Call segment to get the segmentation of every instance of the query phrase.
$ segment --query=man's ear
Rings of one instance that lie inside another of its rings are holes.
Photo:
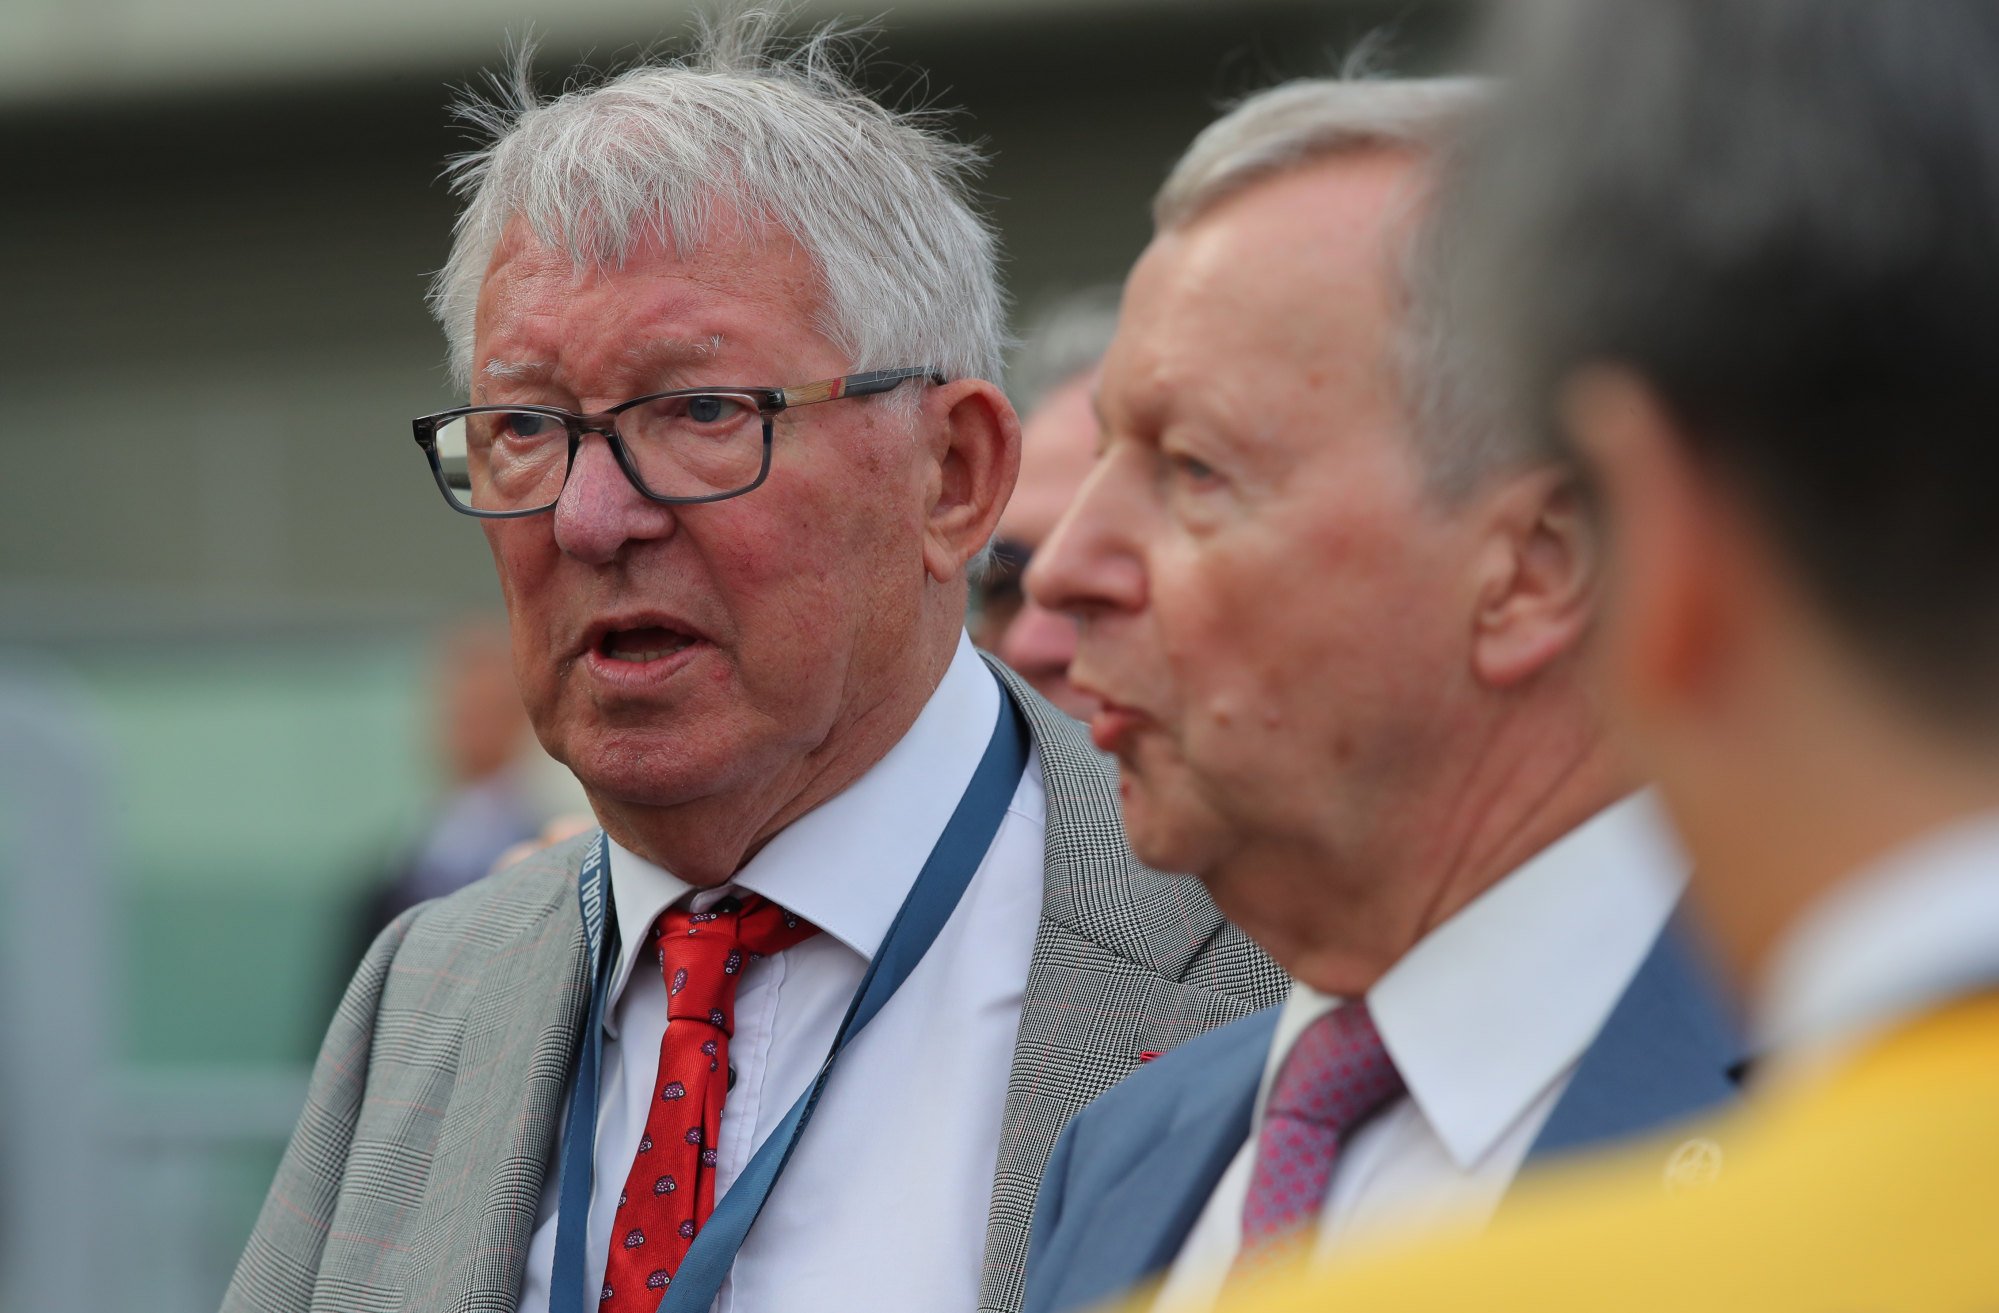
[[[1565,384],[1559,398],[1561,419],[1593,476],[1601,498],[1606,535],[1607,580],[1605,657],[1611,682],[1627,711],[1644,717],[1661,703],[1703,696],[1731,606],[1723,527],[1716,519],[1708,487],[1666,406],[1643,380],[1621,367],[1597,366],[1582,371]]]
[[[934,389],[926,399],[926,413],[942,412],[941,425],[933,427],[923,550],[926,571],[941,584],[959,577],[968,561],[990,541],[1016,482],[1020,457],[1020,423],[1012,405],[995,385],[983,379],[958,379]]]
[[[1598,540],[1573,470],[1545,466],[1511,478],[1484,498],[1472,641],[1473,672],[1480,681],[1495,689],[1520,685],[1578,647],[1593,619],[1599,562]]]

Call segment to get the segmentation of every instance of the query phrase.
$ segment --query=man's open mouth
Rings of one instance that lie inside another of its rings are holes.
[[[598,653],[608,659],[627,663],[640,664],[664,658],[681,651],[699,641],[695,635],[656,626],[609,630],[597,644]]]

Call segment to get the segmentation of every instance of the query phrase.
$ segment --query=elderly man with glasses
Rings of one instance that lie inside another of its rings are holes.
[[[1113,775],[1079,728],[965,639],[966,571],[992,535],[1016,474],[1019,425],[995,378],[1002,334],[992,235],[964,198],[970,154],[870,102],[841,80],[819,40],[774,58],[767,20],[749,17],[712,30],[692,58],[636,68],[601,85],[478,112],[493,141],[456,170],[467,204],[433,300],[471,404],[416,420],[416,438],[446,499],[486,532],[511,620],[516,674],[541,743],[582,780],[601,828],[397,920],[373,947],[333,1021],[303,1118],[228,1295],[228,1309],[1015,1309],[1039,1168],[1066,1118],[1143,1058],[1272,1000],[1280,978],[1193,884],[1146,871],[1122,843]]]

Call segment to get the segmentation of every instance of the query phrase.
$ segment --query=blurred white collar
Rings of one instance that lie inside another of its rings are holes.
[[[1985,813],[1923,836],[1850,876],[1806,914],[1778,946],[1754,1011],[1757,1052],[1778,1055],[1836,1048],[1966,991],[1999,987],[1999,813]]]

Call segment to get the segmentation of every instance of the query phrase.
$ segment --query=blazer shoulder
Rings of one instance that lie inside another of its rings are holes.
[[[525,1247],[587,997],[587,957],[574,880],[586,839],[552,847],[443,899],[415,907],[396,919],[372,945],[334,1017],[309,1086],[306,1105],[227,1294],[224,1309],[296,1312],[327,1307],[400,1306],[413,1290],[441,1281],[509,1298],[518,1274],[498,1271],[489,1256]]]
[[[1726,1105],[1739,1095],[1737,1078],[1745,1052],[1739,1028],[1719,989],[1697,931],[1677,912],[1666,926],[1590,1045],[1532,1149],[1535,1156],[1595,1146],[1659,1130]]]
[[[450,943],[460,948],[511,941],[522,929],[540,920],[570,910],[580,919],[575,880],[585,851],[596,835],[594,830],[535,852],[442,898],[419,905],[410,912],[405,940],[407,952]]]
[[[575,876],[592,833],[549,847],[449,895],[414,907],[384,934],[400,936],[392,945],[378,941],[376,952],[383,975],[374,1004],[381,1009],[420,1012],[433,1021],[467,1015],[493,985],[494,971],[512,977],[524,971],[555,989],[584,971],[585,941]]]

